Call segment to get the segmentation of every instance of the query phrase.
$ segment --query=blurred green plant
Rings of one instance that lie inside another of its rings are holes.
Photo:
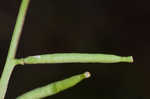
[[[124,57],[114,55],[106,54],[95,54],[77,53],[62,53],[50,54],[42,55],[30,56],[25,58],[17,59],[15,57],[17,49],[17,48],[21,34],[27,10],[30,0],[22,0],[17,19],[15,27],[13,33],[12,39],[10,45],[6,62],[4,68],[3,72],[0,79],[0,99],[4,99],[7,89],[10,77],[13,70],[16,65],[33,64],[37,64],[44,63],[42,64],[49,63],[110,63],[127,62],[132,63],[133,61],[133,60],[132,56]],[[89,72],[85,72],[85,73],[73,76],[64,80],[55,82],[51,84],[44,86],[40,88],[37,88],[26,93],[16,98],[19,99],[37,99],[42,98],[56,94],[64,90],[74,86],[84,79],[90,77],[90,73]]]

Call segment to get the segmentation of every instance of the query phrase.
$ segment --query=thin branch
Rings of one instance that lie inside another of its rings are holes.
[[[4,67],[4,68],[0,81],[0,99],[4,99],[8,85],[9,79],[16,63],[15,59],[14,59],[16,54],[17,48],[19,41],[20,35],[21,37],[21,33],[23,26],[25,18],[25,17],[29,3],[30,0],[22,0],[21,6],[20,7],[19,12],[16,23],[13,34],[12,39],[10,44],[10,48],[9,49],[7,58],[6,63]]]

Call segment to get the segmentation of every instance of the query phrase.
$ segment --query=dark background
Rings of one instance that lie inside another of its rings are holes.
[[[150,65],[149,67],[150,48],[149,44],[150,40],[149,34],[150,30],[150,11],[149,0],[31,0],[23,31],[19,45],[18,50],[16,57],[20,58],[32,55],[44,54],[48,53],[71,52],[96,53],[109,53],[124,56],[132,55],[134,58],[134,63],[132,64],[125,63],[107,64],[48,64],[17,66],[14,71],[11,77],[8,90],[7,92],[6,99],[14,99],[19,95],[34,88],[59,80],[69,77],[76,74],[82,73],[89,70],[92,74],[92,78],[85,80],[76,86],[61,93],[44,99],[150,99]],[[0,73],[1,75],[6,58],[12,34],[18,11],[19,6],[21,0],[1,0],[0,5]]]

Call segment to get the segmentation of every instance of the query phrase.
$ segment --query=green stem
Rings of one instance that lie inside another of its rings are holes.
[[[19,41],[19,39],[21,35],[21,33],[23,26],[25,18],[25,17],[29,3],[30,0],[22,0],[21,6],[20,7],[19,12],[16,23],[13,33],[12,39],[10,44],[10,48],[9,49],[7,58],[6,63],[4,67],[4,68],[0,81],[0,99],[4,99],[8,85],[9,79],[13,70],[15,65],[17,64],[15,59],[14,59],[16,54],[17,48]]]

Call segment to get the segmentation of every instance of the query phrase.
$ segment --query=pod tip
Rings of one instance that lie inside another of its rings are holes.
[[[131,63],[135,62],[134,61],[133,56],[130,56],[131,60]]]
[[[122,62],[126,62],[133,63],[134,61],[132,56],[127,56],[129,57],[122,57]]]
[[[85,77],[86,78],[87,78],[91,77],[91,73],[90,72],[86,72],[84,73]]]
[[[128,55],[127,60],[129,63],[133,63],[134,62],[133,57],[134,56],[129,56]]]

